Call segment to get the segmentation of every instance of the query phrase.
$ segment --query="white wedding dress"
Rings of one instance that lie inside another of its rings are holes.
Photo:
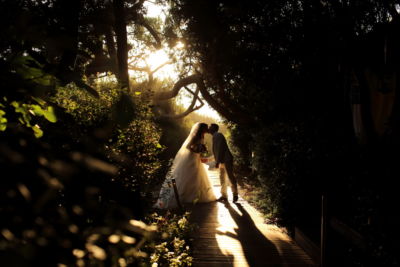
[[[199,123],[196,123],[192,128],[189,135],[174,158],[172,166],[161,188],[159,197],[154,207],[162,209],[172,209],[178,207],[171,180],[175,178],[177,190],[181,204],[182,203],[209,202],[217,200],[206,170],[204,164],[201,162],[199,153],[195,153],[188,149],[188,144],[192,143],[192,140],[198,131]]]

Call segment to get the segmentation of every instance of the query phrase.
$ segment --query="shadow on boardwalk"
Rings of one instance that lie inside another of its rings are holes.
[[[245,267],[252,266],[279,267],[284,266],[295,267],[316,266],[309,257],[292,239],[276,226],[264,223],[262,215],[258,212],[247,202],[239,197],[239,203],[232,204],[228,202],[224,203],[217,202],[203,203],[199,203],[189,208],[192,212],[191,221],[198,225],[198,229],[194,234],[193,254],[195,267],[228,267],[232,266]],[[217,196],[219,195],[220,187],[217,171],[208,170],[209,174],[215,192]],[[232,195],[230,191],[228,195]]]
[[[234,256],[221,249],[217,239],[219,223],[217,217],[219,206],[217,202],[212,203],[198,204],[193,207],[193,212],[191,217],[191,221],[195,222],[199,227],[198,231],[195,232],[194,239],[195,240],[194,247],[194,266],[201,267],[201,266],[214,267],[220,266],[223,267],[235,266],[233,264]]]
[[[243,199],[239,197],[239,203],[233,204],[229,202],[223,203],[218,202],[202,203],[198,203],[190,208],[192,211],[191,221],[198,225],[198,229],[194,234],[193,258],[195,267],[231,267],[264,266],[269,267],[273,266],[280,267],[286,266],[295,267],[316,266],[305,252],[287,235],[275,225],[265,224],[262,215],[258,212]],[[208,170],[210,178],[215,192],[217,196],[219,195],[220,185],[217,171]],[[232,192],[228,192],[229,197]]]
[[[234,204],[214,202],[208,203],[198,204],[194,206],[191,220],[200,226],[194,235],[194,266],[220,267],[237,266],[243,267],[250,266],[297,266],[301,267],[310,266],[315,266],[311,260],[288,236],[283,233],[276,227],[262,223],[262,218],[254,214],[247,202]]]
[[[237,226],[235,229],[235,235],[228,233],[224,233],[236,239],[240,242],[244,256],[249,266],[265,266],[266,263],[270,264],[274,264],[274,266],[281,266],[282,259],[277,250],[274,243],[269,240],[265,236],[257,227],[249,214],[240,203],[233,204],[238,208],[239,212],[231,206],[231,204],[227,202],[224,206],[226,207],[230,215],[235,222]],[[263,260],[260,262],[260,257]]]

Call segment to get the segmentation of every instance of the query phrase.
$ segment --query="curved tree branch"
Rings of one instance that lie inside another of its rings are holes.
[[[152,72],[149,67],[139,67],[129,64],[128,66],[129,70],[140,71],[150,73]]]
[[[154,46],[158,49],[162,48],[161,47],[161,40],[158,32],[148,23],[146,19],[142,14],[138,13],[138,11],[143,5],[145,0],[140,0],[132,6],[127,12],[130,16],[127,18],[132,19],[138,24],[146,28],[153,37],[155,39],[155,43]]]
[[[155,94],[154,99],[157,100],[165,100],[170,99],[176,97],[181,89],[185,86],[193,83],[197,83],[201,78],[200,79],[200,75],[195,74],[184,78],[182,78],[176,82],[173,88],[169,91],[163,92],[159,92]]]
[[[201,100],[202,99],[197,96],[199,95],[197,94],[191,90],[186,86],[183,87],[188,91],[194,96],[198,97],[198,98],[198,99],[202,106],[204,105],[204,102]]]
[[[165,62],[160,65],[150,72],[153,74],[163,67],[168,64],[171,64],[172,62],[173,61],[169,60]]]
[[[165,100],[170,99],[176,97],[181,89],[184,88],[190,92],[191,90],[185,86],[194,83],[198,86],[197,87],[196,91],[199,90],[201,94],[207,103],[220,114],[227,119],[233,122],[249,124],[255,121],[244,112],[240,111],[236,107],[232,107],[229,105],[235,105],[229,100],[227,105],[219,103],[208,91],[205,85],[203,78],[200,74],[195,74],[190,76],[183,78],[177,81],[174,86],[170,91],[156,93],[154,97],[155,100]]]
[[[156,72],[163,67],[168,64],[172,62],[171,61],[167,61],[157,67],[153,70],[151,70],[149,66],[143,67],[139,67],[129,64],[128,65],[129,70],[132,70],[145,72],[147,73],[149,82],[153,81],[154,78],[153,77],[155,72]]]
[[[141,25],[142,26],[147,29],[148,32],[152,35],[155,40],[155,41],[154,45],[156,49],[160,49],[162,47],[161,44],[161,40],[159,36],[159,34],[146,20],[142,15],[139,15],[136,19],[137,24]]]
[[[171,63],[171,61],[167,61],[157,67],[153,70],[149,69],[151,68],[147,66],[145,67],[138,67],[129,63],[128,66],[129,69],[132,70],[146,72],[150,75],[152,75],[153,74],[166,65]]]
[[[192,112],[197,110],[201,108],[204,104],[204,103],[199,97],[199,88],[198,86],[195,92],[192,92],[190,89],[189,91],[193,93],[193,98],[191,103],[189,107],[183,112],[179,114],[169,114],[163,115],[160,117],[164,117],[173,119],[177,119],[182,118],[186,116]],[[200,105],[196,106],[195,105],[197,101],[198,100],[200,101]]]
[[[137,55],[133,55],[129,57],[128,58],[128,64],[130,64],[136,60],[143,59],[146,54],[143,52]]]

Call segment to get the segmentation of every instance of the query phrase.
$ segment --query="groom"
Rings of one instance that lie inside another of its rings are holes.
[[[211,124],[207,132],[212,135],[212,149],[214,156],[216,164],[216,168],[219,168],[220,174],[219,172],[221,187],[221,196],[217,201],[227,201],[227,184],[225,172],[227,174],[229,179],[231,183],[231,187],[233,194],[233,202],[237,202],[238,198],[237,180],[233,173],[233,157],[227,145],[226,139],[225,139],[224,135],[218,132],[219,128],[218,124]]]

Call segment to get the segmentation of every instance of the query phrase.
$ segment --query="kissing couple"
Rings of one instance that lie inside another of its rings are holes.
[[[177,192],[180,200],[183,203],[205,202],[220,201],[227,201],[227,176],[230,182],[233,195],[233,203],[238,200],[237,182],[233,172],[233,156],[229,149],[225,138],[223,134],[218,132],[219,127],[216,123],[209,126],[205,123],[194,123],[188,136],[177,153],[173,161],[172,166],[161,188],[159,196],[154,207],[162,209],[172,209],[178,206],[175,194],[171,186],[172,179],[175,179]],[[213,157],[215,161],[215,167],[219,169],[219,173],[221,185],[221,197],[217,199],[214,193],[204,162],[212,161],[212,157],[206,158],[201,157],[201,153],[206,152],[206,147],[204,141],[204,134],[212,134],[212,147]]]

